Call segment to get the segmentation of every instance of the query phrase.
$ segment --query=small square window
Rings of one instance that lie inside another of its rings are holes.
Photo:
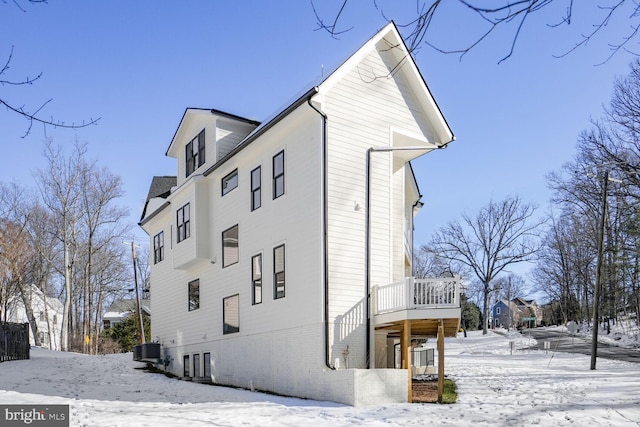
[[[238,224],[222,232],[223,260],[223,268],[238,263],[239,257]]]
[[[237,294],[232,296],[224,298],[223,301],[223,334],[235,333],[239,332],[239,295]]]
[[[237,169],[236,169],[222,179],[222,196],[224,196],[225,195],[238,186],[238,173]]]
[[[199,287],[199,278],[188,283],[188,307],[189,311],[193,311],[199,309],[200,302]]]

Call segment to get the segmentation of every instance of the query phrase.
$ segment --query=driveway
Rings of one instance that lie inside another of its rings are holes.
[[[545,341],[549,341],[549,350],[590,355],[591,353],[591,341],[569,333],[547,328],[536,328],[523,331],[524,335],[530,335],[537,340],[537,344],[529,348],[544,350],[544,345]],[[612,346],[599,342],[597,350],[597,357],[631,362],[640,363],[640,349],[635,349]]]

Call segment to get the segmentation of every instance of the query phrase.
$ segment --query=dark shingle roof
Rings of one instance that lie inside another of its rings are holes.
[[[171,188],[177,185],[177,176],[154,176],[146,199],[148,202],[151,198],[160,197],[165,198],[169,195]]]
[[[145,218],[148,205],[150,199],[158,197],[164,198],[166,199],[169,195],[171,191],[171,188],[177,185],[177,176],[154,176],[151,183],[146,200],[141,217],[141,220]]]

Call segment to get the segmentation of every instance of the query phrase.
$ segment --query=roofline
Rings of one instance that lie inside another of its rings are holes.
[[[170,201],[167,201],[164,203],[148,216],[141,219],[141,220],[138,224],[139,226],[143,226],[145,224],[154,217],[165,208],[170,205]],[[145,203],[145,211],[146,213],[146,208],[147,206]]]
[[[303,104],[314,95],[318,93],[318,86],[314,86],[263,126],[250,134],[234,148],[224,157],[204,171],[203,176],[208,176],[236,154],[265,133],[296,109]]]
[[[413,63],[414,68],[421,80],[428,93],[445,125],[452,138],[448,141],[443,141],[441,144],[441,148],[456,139],[455,135],[445,116],[425,79],[417,64],[415,59],[412,55],[408,48],[404,39],[400,33],[395,23],[392,19],[390,23],[398,35],[401,42],[405,50]]]
[[[189,110],[201,111],[204,112],[208,111],[209,113],[231,119],[240,121],[257,126],[260,125],[260,122],[237,115],[230,113],[225,112],[220,110],[208,108],[187,107],[184,112],[182,117],[171,140],[171,142],[165,153],[167,157],[169,152],[185,118]]]

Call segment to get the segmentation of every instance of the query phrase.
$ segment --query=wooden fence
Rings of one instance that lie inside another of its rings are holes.
[[[10,323],[0,322],[0,362],[15,360],[30,359],[29,327],[29,323]]]

